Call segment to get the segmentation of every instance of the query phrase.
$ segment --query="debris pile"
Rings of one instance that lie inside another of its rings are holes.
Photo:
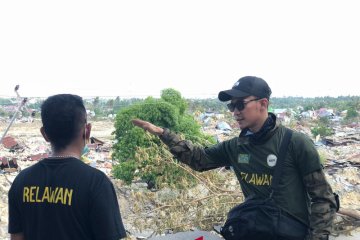
[[[334,191],[339,194],[342,208],[337,220],[336,227],[337,233],[346,233],[356,227],[354,218],[349,216],[349,212],[360,216],[360,174],[359,170],[360,162],[360,127],[356,125],[342,127],[338,126],[333,137],[322,138],[321,144],[316,146],[326,157],[324,164],[326,175]],[[200,198],[207,199],[211,193],[202,185],[180,194],[175,191],[167,189],[156,192],[148,191],[146,183],[134,183],[130,186],[125,186],[121,180],[112,179],[117,193],[122,215],[126,228],[132,235],[131,239],[145,239],[152,236],[160,223],[156,216],[164,215],[169,221],[182,219],[183,216],[178,213],[171,217],[163,208],[171,201],[178,202],[183,196],[197,203],[195,208],[186,210],[196,216],[196,209],[203,209],[206,214],[213,213],[215,207],[208,209],[206,205],[195,199]],[[1,164],[0,185],[0,239],[8,239],[7,229],[8,217],[7,194],[11,184],[19,171],[48,156],[51,151],[49,146],[38,132],[42,124],[36,120],[31,123],[16,123],[9,132],[9,136],[0,146],[0,160]],[[111,133],[114,131],[112,122],[107,121],[93,123],[92,137],[88,147],[89,151],[86,155],[88,164],[101,170],[111,177],[111,170],[114,163],[111,158],[111,148],[113,141]],[[205,132],[214,136],[220,141],[239,135],[239,130],[233,120],[230,120],[223,116],[218,118],[214,115],[207,117],[207,123],[203,128]],[[239,191],[235,176],[225,175],[231,183],[229,189]],[[295,129],[310,136],[310,130],[298,124]],[[0,131],[6,127],[6,123],[0,123]],[[143,215],[138,215],[139,209],[145,210]],[[145,229],[137,228],[144,225],[151,226]],[[188,207],[182,202],[180,206],[184,208]],[[8,169],[15,169],[15,171],[5,171]],[[189,220],[183,219],[182,224]],[[230,192],[224,192],[225,197]],[[228,175],[230,170],[223,173]],[[224,131],[221,126],[226,126]],[[228,124],[217,124],[221,122]],[[222,205],[217,202],[217,206]]]

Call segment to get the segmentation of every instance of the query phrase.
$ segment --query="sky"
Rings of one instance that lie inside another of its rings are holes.
[[[267,81],[275,97],[296,96],[308,97],[360,95],[360,16],[356,0],[335,1],[331,0],[262,0],[240,1],[188,0],[174,1],[170,0],[94,1],[63,0],[59,1],[33,1],[0,1],[0,97],[15,96],[14,86],[20,84],[19,94],[24,97],[45,97],[60,93],[73,93],[84,97],[97,96],[144,97],[151,96],[158,97],[162,89],[174,88],[187,98],[216,98],[219,91],[229,89],[241,77],[250,75],[260,77]]]

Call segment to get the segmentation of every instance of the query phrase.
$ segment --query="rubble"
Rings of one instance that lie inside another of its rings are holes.
[[[10,136],[6,136],[2,139],[2,143],[5,148],[10,149],[10,151],[21,151],[23,150],[23,146],[22,146],[16,141],[14,137]]]
[[[18,166],[16,158],[8,159],[10,158],[4,157],[0,157],[1,163],[0,168],[2,169],[0,170],[7,171],[13,171],[18,169]]]
[[[326,158],[324,164],[326,175],[334,191],[339,194],[342,208],[349,211],[349,209],[354,213],[360,212],[360,174],[359,170],[360,162],[360,138],[358,125],[352,125],[355,127],[337,127],[334,136],[326,139],[331,139],[334,144],[324,144],[318,147],[319,151],[323,152]],[[88,144],[89,152],[87,156],[90,165],[99,169],[105,173],[111,178],[117,193],[122,216],[126,228],[132,235],[131,239],[141,238],[145,239],[154,233],[154,229],[145,229],[141,230],[134,228],[134,215],[135,209],[134,203],[139,203],[137,196],[139,192],[148,192],[147,184],[141,183],[135,183],[130,186],[125,186],[121,180],[112,179],[111,171],[112,167],[115,163],[111,160],[111,148],[113,141],[113,137],[111,134],[114,130],[113,123],[109,121],[93,122],[92,132],[93,140]],[[20,169],[25,169],[43,158],[47,157],[50,152],[50,147],[40,134],[41,121],[36,120],[32,123],[15,123],[9,132],[14,140],[23,147],[23,152],[13,152],[2,144],[0,146],[0,157],[2,164],[5,158],[14,164],[16,163]],[[0,239],[8,239],[7,228],[8,219],[7,198],[8,191],[19,170],[14,172],[0,173]],[[203,128],[206,133],[210,134],[222,141],[239,134],[239,130],[234,122],[228,119],[224,118],[219,119],[211,118],[210,124]],[[146,221],[149,221],[157,215],[152,211],[161,199],[177,198],[179,193],[166,189],[161,192],[151,192],[155,199],[158,199],[153,202],[147,202],[143,201],[144,208],[149,210],[146,216]],[[186,193],[189,197],[200,196],[198,193],[207,194],[206,190],[200,185]],[[218,121],[225,122],[234,129],[227,134],[215,127]],[[311,134],[310,129],[301,125],[296,125],[294,129],[310,136]],[[235,187],[239,187],[234,176],[234,179],[229,179]],[[6,123],[0,123],[0,131],[6,127]],[[345,217],[339,215],[342,220]],[[336,144],[346,142],[346,144]]]

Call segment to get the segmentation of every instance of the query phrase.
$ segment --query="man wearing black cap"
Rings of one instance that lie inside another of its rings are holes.
[[[198,171],[204,171],[225,166],[232,166],[240,184],[245,197],[254,196],[267,199],[271,192],[271,183],[281,143],[287,129],[277,123],[275,114],[268,113],[269,100],[271,93],[271,89],[263,79],[251,76],[246,76],[238,80],[230,90],[221,91],[218,96],[220,101],[230,101],[227,105],[239,125],[241,132],[239,136],[207,148],[196,147],[186,140],[182,140],[168,129],[161,128],[145,121],[134,119],[133,124],[142,128],[153,134],[158,135],[163,142],[169,147],[171,152],[177,159]],[[276,203],[286,214],[290,215],[300,222],[309,227],[309,233],[306,239],[317,240],[328,239],[333,219],[335,215],[337,204],[331,188],[327,182],[321,166],[319,156],[310,139],[301,133],[293,132],[283,162],[283,169],[279,185],[279,192],[273,196]]]

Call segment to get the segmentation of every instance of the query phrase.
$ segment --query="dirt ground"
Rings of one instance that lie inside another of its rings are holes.
[[[40,133],[40,128],[42,125],[41,121],[36,119],[34,122],[30,123],[14,123],[10,128],[6,136],[11,135],[21,137],[28,137],[37,136],[35,137],[41,136]],[[112,139],[111,133],[115,130],[114,128],[114,124],[113,122],[108,120],[103,120],[105,121],[96,121],[90,122],[92,126],[92,136],[101,138]],[[0,133],[3,134],[8,125],[8,123],[2,122],[0,122]]]
[[[41,122],[37,120],[32,123],[15,123],[10,129],[7,135],[12,136],[20,143],[26,146],[24,152],[15,155],[0,145],[0,157],[9,156],[15,156],[19,158],[20,166],[26,166],[35,162],[21,162],[21,159],[26,159],[27,155],[31,154],[39,148],[39,146],[49,146],[42,138],[39,129],[41,126]],[[346,168],[338,170],[337,174],[332,175],[328,175],[330,183],[335,191],[341,191],[342,193],[340,197],[344,207],[352,209],[360,209],[360,194],[354,190],[353,186],[358,188],[359,184],[359,168]],[[8,176],[4,174],[0,174],[0,235],[0,239],[8,239],[7,230],[7,192],[10,186],[9,181],[17,175],[13,174]],[[113,135],[111,134],[114,130],[114,124],[110,121],[97,121],[92,123],[92,136],[111,144],[113,140]],[[342,235],[335,237],[333,236],[329,239],[344,240],[351,240],[360,239],[360,232],[352,231],[349,236]],[[122,197],[118,197],[122,212],[126,212],[131,203]],[[7,127],[8,123],[0,122],[0,134],[2,135]],[[132,224],[127,221],[128,226]]]

